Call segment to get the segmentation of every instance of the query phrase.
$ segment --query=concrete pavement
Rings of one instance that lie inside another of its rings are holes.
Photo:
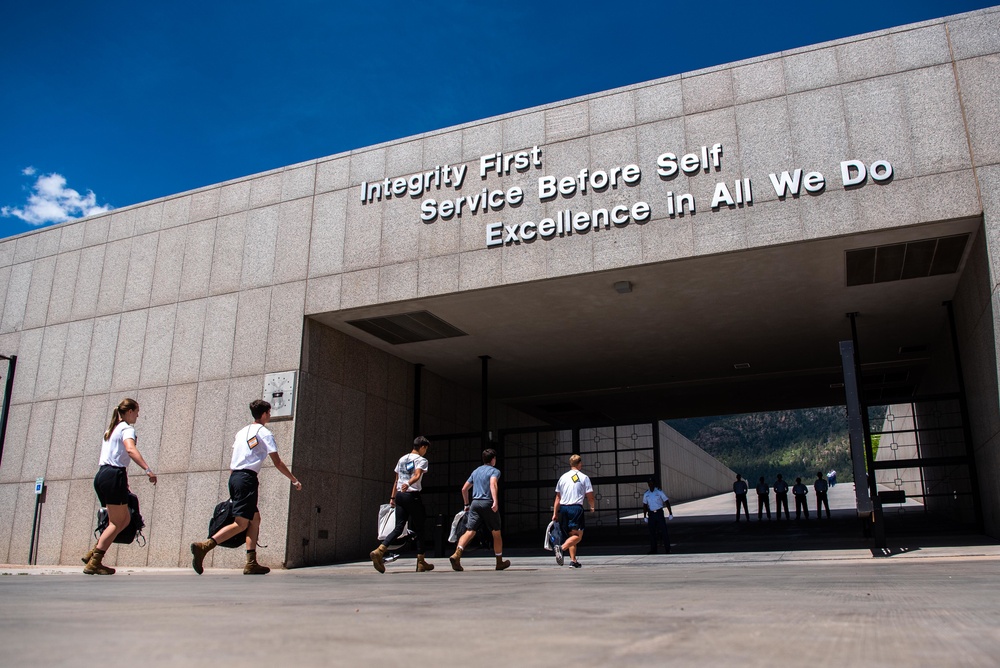
[[[84,576],[78,567],[0,566],[0,665],[243,666],[249,665],[356,666],[365,664],[575,666],[767,666],[793,661],[814,667],[867,663],[891,666],[994,666],[1000,651],[1000,604],[995,593],[1000,569],[1000,545],[983,536],[891,539],[888,551],[873,553],[839,498],[831,521],[785,522],[734,523],[730,514],[731,494],[674,508],[674,554],[645,555],[645,545],[611,547],[585,540],[579,556],[584,568],[557,567],[551,555],[538,549],[508,550],[513,567],[496,573],[491,556],[467,556],[463,574],[451,571],[446,559],[432,559],[437,567],[432,573],[415,574],[412,552],[377,574],[368,562],[273,572],[263,577],[243,576],[240,571],[209,570],[201,577],[186,569],[121,568],[115,577]],[[848,498],[854,492],[845,484],[839,491]]]
[[[411,555],[404,556],[380,576],[368,562],[276,572],[264,577],[243,576],[239,571],[207,571],[203,577],[180,569],[123,569],[112,577],[84,576],[75,569],[0,567],[0,632],[4,665],[88,665],[175,666],[203,660],[210,666],[263,665],[357,666],[365,662],[446,665],[473,663],[527,666],[769,665],[792,658],[811,666],[844,666],[863,662],[912,666],[994,666],[1000,647],[1000,610],[995,591],[1000,569],[1000,545],[902,550],[888,558],[875,558],[866,550],[659,555],[589,555],[584,544],[581,570],[555,566],[552,557],[509,555],[515,564],[506,572],[495,572],[492,558],[466,558],[466,572],[455,573],[439,558],[433,573],[415,574]]]

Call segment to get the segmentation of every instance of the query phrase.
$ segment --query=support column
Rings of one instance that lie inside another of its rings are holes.
[[[483,449],[487,448],[489,443],[488,422],[488,362],[491,358],[487,355],[480,356],[481,364],[481,441]]]
[[[965,441],[971,492],[972,496],[975,521],[978,531],[983,532],[984,528],[983,514],[971,427],[970,416],[968,411],[966,390],[957,334],[957,330],[952,300],[942,302],[947,309],[949,322],[949,330],[952,344],[958,387],[960,413],[963,425],[963,437]]]
[[[864,396],[861,357],[856,322],[858,312],[851,312],[846,315],[850,318],[851,324],[855,377],[859,402],[859,411],[863,433],[868,485],[872,506],[872,521],[874,533],[875,546],[880,549],[885,549],[887,545],[882,508],[878,498],[877,481],[874,466],[874,456],[872,447],[870,427],[867,409],[867,403]],[[859,481],[855,480],[855,486]]]

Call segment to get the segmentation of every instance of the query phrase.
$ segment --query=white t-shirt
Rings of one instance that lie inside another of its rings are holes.
[[[668,500],[668,498],[664,492],[659,488],[655,488],[654,490],[645,492],[643,498],[643,502],[648,508],[651,513],[662,509]]]
[[[252,423],[237,432],[234,440],[232,457],[230,466],[231,470],[251,470],[259,473],[263,463],[270,453],[277,452],[277,447],[272,433],[265,427],[257,423]]]
[[[584,499],[587,493],[593,493],[593,488],[591,482],[588,476],[580,471],[575,469],[571,469],[560,477],[556,487],[556,491],[560,496],[560,505],[582,505]]]
[[[415,473],[417,469],[422,469],[425,473],[428,469],[428,460],[420,455],[412,452],[400,458],[395,469],[398,476],[396,487],[397,491],[402,491],[402,484],[407,482],[408,486],[407,491],[419,492],[422,488],[423,474],[418,480],[411,484],[409,482],[411,478]]]
[[[136,440],[136,435],[134,427],[123,421],[117,424],[111,434],[110,438],[103,441],[101,450],[100,465],[109,465],[121,468],[126,468],[131,460],[124,446],[124,440],[129,439]]]

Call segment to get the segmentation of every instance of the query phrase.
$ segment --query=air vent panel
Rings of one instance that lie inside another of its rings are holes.
[[[347,323],[393,345],[411,343],[464,336],[467,334],[427,311],[414,312],[349,321]]]
[[[845,252],[846,283],[847,287],[950,274],[958,270],[968,242],[969,233],[941,238],[918,240],[900,244],[893,244],[875,247],[849,250]]]

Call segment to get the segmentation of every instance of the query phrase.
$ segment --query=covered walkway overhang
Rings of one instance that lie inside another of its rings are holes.
[[[850,312],[856,312],[865,383],[874,398],[888,402],[914,394],[936,357],[950,358],[948,315],[942,304],[954,297],[964,271],[986,271],[987,267],[970,267],[969,252],[982,218],[971,218],[641,265],[321,314],[313,317],[331,327],[470,389],[480,387],[481,356],[489,355],[489,399],[503,402],[552,425],[615,423],[844,404],[839,342],[851,338]],[[350,323],[361,320],[426,311],[466,335],[393,344]],[[539,254],[550,241],[493,250],[505,264],[521,253]],[[955,237],[968,236],[955,258]],[[950,239],[951,258],[943,258],[947,246],[940,239]],[[873,282],[855,284],[867,271]]]

